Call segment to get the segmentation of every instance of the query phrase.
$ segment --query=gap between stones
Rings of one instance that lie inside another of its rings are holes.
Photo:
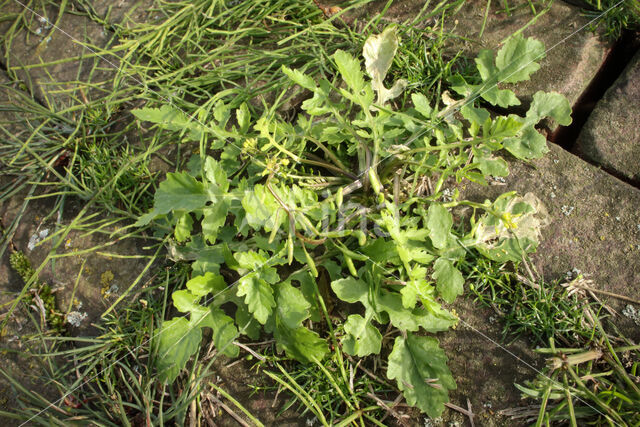
[[[640,47],[640,33],[626,29],[619,39],[615,41],[600,68],[587,87],[582,93],[572,107],[572,123],[568,126],[560,126],[548,137],[549,141],[555,143],[565,150],[579,157],[584,161],[598,167],[607,173],[628,184],[640,189],[640,181],[636,179],[631,179],[612,169],[604,167],[580,156],[574,152],[574,147],[582,129],[598,102],[602,99],[606,92],[617,80]]]

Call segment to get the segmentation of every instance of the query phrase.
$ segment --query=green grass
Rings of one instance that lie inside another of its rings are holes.
[[[604,32],[607,37],[614,39],[619,38],[624,30],[636,31],[640,29],[640,3],[634,0],[585,0],[584,14],[589,18],[598,18],[596,23],[594,24],[593,29],[604,27]]]
[[[253,111],[290,109],[299,93],[289,90],[289,81],[280,70],[283,65],[302,69],[311,74],[330,77],[333,72],[329,57],[338,47],[358,55],[365,37],[383,26],[378,20],[363,24],[361,33],[342,23],[339,15],[328,21],[311,1],[277,0],[238,3],[231,7],[222,2],[201,1],[158,2],[151,15],[160,17],[158,23],[127,27],[105,23],[91,10],[89,2],[80,1],[90,17],[112,30],[122,43],[105,49],[91,46],[100,55],[121,62],[116,77],[99,90],[90,83],[76,82],[71,96],[77,104],[61,110],[51,103],[41,104],[29,90],[31,82],[19,82],[15,73],[2,89],[11,94],[11,100],[0,108],[17,118],[0,124],[0,163],[7,178],[0,192],[0,204],[19,194],[27,194],[16,219],[4,227],[0,257],[7,252],[24,212],[43,199],[51,208],[45,220],[64,218],[65,207],[79,201],[84,207],[57,226],[49,241],[55,245],[10,306],[14,311],[48,263],[63,262],[65,254],[55,253],[70,232],[104,234],[105,243],[82,251],[84,257],[105,249],[118,238],[140,238],[127,224],[149,208],[160,172],[153,169],[152,160],[163,159],[171,171],[180,169],[193,150],[176,133],[144,128],[127,112],[142,101],[151,105],[169,103],[199,117],[207,117],[220,99],[232,99],[235,106],[247,100]],[[157,291],[158,283],[142,293],[147,305],[128,302],[138,289],[137,279],[99,326],[101,333],[96,339],[55,336],[45,329],[30,338],[43,349],[38,356],[48,383],[55,386],[66,400],[51,402],[9,377],[22,397],[19,410],[1,415],[38,424],[62,424],[89,419],[104,425],[118,425],[150,419],[154,424],[181,423],[193,416],[191,409],[210,374],[210,361],[195,360],[189,371],[172,386],[161,385],[154,377],[154,351],[148,340],[166,312],[166,293]],[[443,58],[440,48],[448,35],[440,29],[414,29],[408,26],[402,29],[408,43],[400,48],[413,59],[411,69],[404,63],[394,64],[394,76],[402,76],[421,89],[440,91],[443,79],[450,75],[455,58]],[[364,394],[388,390],[369,377],[358,375],[351,389],[343,367],[357,371],[353,361],[329,360],[324,368],[327,375],[315,375],[313,382],[318,388],[328,385],[321,408],[333,411],[330,419],[345,421],[366,397],[367,403],[358,417],[372,418],[379,411],[375,401]],[[18,15],[0,17],[16,21],[13,29],[0,37],[8,55],[18,31],[33,24],[35,19],[22,10]],[[165,279],[179,287],[184,274],[179,269],[169,269]],[[275,360],[288,366],[294,378],[310,369]],[[31,0],[26,5],[39,11],[52,2]],[[440,17],[451,5],[443,4],[428,13]],[[342,403],[330,394],[339,390],[345,398]],[[96,73],[100,66],[94,61],[88,74]],[[80,93],[95,94],[89,100],[81,98]],[[13,133],[14,125],[24,130],[20,134]],[[329,374],[340,365],[341,374]],[[352,2],[354,8],[367,2]],[[155,258],[150,256],[148,268]]]
[[[108,93],[61,111],[40,104],[16,81],[4,86],[14,95],[13,102],[0,108],[15,113],[26,132],[17,136],[9,130],[10,123],[0,123],[3,141],[0,152],[3,173],[12,178],[0,191],[0,204],[21,192],[27,193],[22,212],[36,199],[48,198],[52,205],[49,218],[61,213],[68,202],[81,200],[86,206],[66,225],[61,225],[50,238],[59,246],[69,232],[101,233],[109,237],[103,247],[87,248],[85,254],[96,252],[118,238],[141,238],[130,226],[130,221],[149,209],[161,172],[154,169],[152,161],[164,158],[170,170],[179,170],[195,150],[183,133],[145,128],[127,112],[139,106],[173,105],[206,124],[221,99],[236,107],[247,101],[254,115],[267,108],[292,117],[301,92],[289,89],[290,82],[281,71],[282,66],[301,69],[311,76],[332,78],[334,73],[330,55],[339,48],[358,56],[365,38],[385,26],[379,18],[361,25],[362,32],[342,23],[340,14],[327,21],[311,0],[266,0],[241,2],[183,1],[158,1],[151,12],[159,21],[126,27],[107,23],[95,14],[86,0],[79,0],[91,18],[114,31],[121,43],[107,48],[92,46],[98,53],[121,63]],[[22,396],[20,409],[5,416],[40,424],[61,424],[89,420],[104,425],[184,423],[203,418],[200,392],[209,386],[214,357],[201,351],[173,386],[158,382],[153,364],[157,355],[150,339],[168,313],[169,290],[182,288],[189,272],[180,263],[161,273],[149,288],[140,290],[136,279],[99,326],[101,333],[97,338],[52,337],[43,330],[31,338],[44,348],[38,357],[45,369],[46,379],[68,398],[53,404],[9,377]],[[270,390],[288,391],[284,410],[291,408],[330,424],[379,424],[393,412],[381,408],[380,402],[392,407],[398,391],[379,376],[380,363],[374,356],[358,363],[337,352],[319,364],[303,365],[283,359],[270,347],[255,368],[273,380]],[[584,302],[555,285],[523,286],[517,276],[494,262],[476,260],[469,272],[479,302],[499,309],[505,320],[505,339],[527,333],[539,344],[546,344],[551,337],[567,346],[574,338],[587,339],[594,331],[584,327]],[[439,100],[447,78],[462,69],[457,56],[447,57],[442,51],[449,35],[440,28],[417,28],[408,23],[398,26],[403,40],[388,80],[407,79],[411,87]],[[427,5],[415,22],[445,15],[464,3],[460,0]],[[0,257],[6,252],[21,216],[4,229]],[[53,260],[65,261],[54,249],[35,273]],[[16,305],[37,278],[37,273],[15,299]],[[248,412],[222,390],[217,390],[243,412]],[[352,1],[345,9],[361,7],[367,1]],[[330,332],[335,347],[342,331]],[[561,407],[552,417],[567,416]],[[1,41],[10,46],[11,32]],[[22,14],[17,26],[28,24]],[[92,85],[78,86],[88,92]],[[159,242],[147,236],[150,245]],[[149,258],[149,267],[158,255]]]
[[[503,339],[511,342],[524,335],[531,339],[533,345],[546,345],[551,337],[563,345],[570,345],[578,340],[590,338],[592,331],[588,324],[585,309],[585,300],[576,293],[571,293],[568,288],[560,286],[561,280],[551,283],[547,283],[529,279],[513,271],[506,265],[478,258],[469,267],[468,279],[470,283],[470,291],[480,305],[493,309],[504,324]]]
[[[633,426],[639,423],[640,389],[637,384],[637,376],[640,371],[640,347],[621,334],[610,320],[607,307],[587,295],[584,291],[588,284],[581,275],[551,283],[526,277],[516,272],[524,270],[526,275],[532,274],[528,267],[509,269],[494,263],[476,260],[469,270],[470,289],[478,303],[492,309],[503,326],[503,339],[527,338],[536,347],[535,351],[547,357],[547,365],[534,380],[516,386],[524,397],[535,400],[536,404],[508,410],[503,413],[539,426],[546,426],[566,423],[572,426],[583,425],[610,425]]]

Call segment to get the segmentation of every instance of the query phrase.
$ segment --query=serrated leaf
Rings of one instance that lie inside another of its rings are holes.
[[[168,172],[165,181],[161,182],[154,197],[154,215],[165,214],[171,211],[183,210],[189,212],[203,207],[209,199],[205,186],[187,173],[174,173]]]
[[[186,115],[180,110],[170,105],[162,105],[161,107],[157,108],[146,107],[138,109],[132,110],[133,115],[140,120],[147,121],[157,124],[163,125],[164,128],[171,130],[181,130],[190,123]]]
[[[193,121],[185,114],[180,110],[170,105],[164,105],[158,108],[145,107],[131,111],[137,119],[144,121],[148,121],[157,124],[162,128],[174,131],[190,130],[188,134],[191,140],[199,141],[204,127],[198,123]]]
[[[559,124],[563,126],[567,126],[572,123],[571,112],[571,106],[566,98],[562,95],[556,92],[548,92],[539,91],[534,94],[532,102],[530,107],[526,114],[526,125],[535,125],[542,119],[546,117],[551,117]]]
[[[546,138],[542,135],[532,126],[529,126],[523,130],[520,136],[508,138],[503,141],[503,147],[517,158],[526,160],[539,158],[549,151],[546,141]]]
[[[168,321],[163,322],[162,326],[157,338],[159,342],[156,362],[159,377],[165,382],[172,383],[184,367],[191,356],[198,350],[202,336],[200,327],[193,327],[189,321],[183,317],[179,317]]]
[[[211,293],[215,294],[224,291],[227,287],[223,276],[211,272],[207,272],[202,275],[198,275],[191,278],[186,284],[186,288],[194,295],[200,297]]]
[[[454,301],[457,296],[463,293],[464,278],[460,272],[452,263],[452,262],[443,258],[438,258],[434,265],[434,272],[432,276],[435,281],[436,279],[436,287],[439,293],[446,302],[451,303]]]
[[[271,314],[276,304],[273,295],[273,289],[267,282],[257,277],[256,273],[251,273],[239,279],[237,294],[238,297],[245,297],[244,300],[247,305],[249,310],[258,321],[264,325]]]
[[[275,268],[267,265],[268,264],[274,265],[283,263],[282,260],[268,259],[265,252],[247,251],[245,252],[236,252],[233,256],[238,263],[237,268],[240,273],[244,275],[249,272],[253,271],[257,273],[261,279],[266,281],[267,283],[274,284],[280,281],[280,278]]]
[[[531,74],[537,71],[540,67],[536,61],[544,58],[545,52],[543,43],[533,38],[525,38],[520,34],[510,37],[502,48],[498,52],[496,58],[496,66],[500,71],[498,81],[506,83],[515,83],[529,79]]]
[[[276,285],[277,314],[281,322],[288,328],[293,329],[302,326],[302,322],[310,316],[309,310],[311,305],[305,298],[303,294],[299,289],[294,287],[288,282],[284,282]]]
[[[480,92],[481,97],[493,105],[498,106],[503,108],[507,108],[511,106],[516,106],[521,104],[520,100],[516,96],[514,92],[508,89],[500,89],[496,86],[490,86],[484,89]]]
[[[222,166],[211,156],[207,156],[205,159],[204,168],[205,177],[209,182],[217,184],[217,185],[221,192],[226,193],[229,187],[229,183],[226,172]]]
[[[424,298],[433,294],[433,288],[431,284],[427,282],[425,278],[426,274],[426,268],[422,267],[414,267],[410,273],[410,277],[405,286],[401,288],[400,293],[402,297],[402,303],[404,308],[412,309],[415,307],[418,297]]]
[[[360,63],[348,53],[339,49],[334,53],[333,58],[335,61],[339,71],[342,77],[354,94],[360,93],[364,86],[364,77],[360,67]]]
[[[315,92],[316,85],[313,79],[300,71],[296,69],[291,69],[283,65],[282,70],[292,81],[302,87]]]
[[[432,203],[429,207],[427,215],[427,227],[429,231],[429,236],[431,239],[434,246],[439,249],[447,246],[447,242],[449,238],[453,220],[450,212],[440,204]]]
[[[236,119],[238,123],[239,127],[239,134],[245,134],[248,130],[250,125],[251,117],[247,104],[244,101],[236,111]]]
[[[344,329],[347,334],[342,340],[343,349],[348,354],[354,356],[363,357],[372,354],[377,354],[381,351],[382,336],[377,328],[361,316],[357,315],[350,315],[344,325]]]
[[[422,115],[426,118],[430,119],[433,111],[426,97],[422,94],[415,92],[411,94],[411,98],[415,109]]]
[[[406,338],[400,337],[396,338],[393,349],[389,357],[387,375],[388,379],[395,379],[408,404],[419,408],[432,418],[440,417],[444,409],[444,404],[449,401],[448,391],[456,388],[455,382],[447,365],[447,357],[435,338],[408,334]]]
[[[201,225],[204,238],[208,241],[213,244],[216,242],[219,230],[225,223],[228,212],[228,205],[225,200],[221,200],[211,206],[203,208],[203,217]]]
[[[212,336],[215,348],[227,357],[237,357],[239,354],[239,348],[232,343],[238,336],[238,330],[235,325],[233,319],[225,314],[223,310],[218,308],[212,308],[210,313],[211,317],[211,326],[213,330],[213,336]]]

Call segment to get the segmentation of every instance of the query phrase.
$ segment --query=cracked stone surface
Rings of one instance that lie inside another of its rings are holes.
[[[632,181],[640,182],[640,51],[634,57],[617,80],[607,91],[602,99],[598,102],[581,131],[573,150],[582,157],[591,161]]]
[[[640,190],[621,181],[550,142],[550,153],[530,164],[512,161],[509,166],[511,173],[506,179],[506,185],[484,187],[468,184],[463,195],[473,200],[493,199],[506,190],[515,190],[522,194],[531,192],[539,198],[548,210],[550,223],[542,232],[542,240],[533,259],[538,270],[548,281],[560,278],[575,267],[593,279],[595,288],[636,299],[640,292],[640,196]],[[631,327],[630,338],[640,339],[640,330]],[[623,307],[618,300],[610,299],[614,307]]]

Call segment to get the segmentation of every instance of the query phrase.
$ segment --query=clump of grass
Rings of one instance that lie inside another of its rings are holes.
[[[140,293],[136,301],[106,315],[103,322],[97,325],[99,332],[96,337],[54,337],[36,336],[31,339],[43,344],[44,351],[36,355],[44,369],[43,376],[58,388],[61,398],[52,403],[36,392],[24,388],[4,370],[0,371],[16,388],[19,393],[21,406],[11,413],[0,411],[0,415],[21,421],[37,424],[52,424],[67,425],[73,422],[88,422],[109,426],[137,424],[158,425],[165,423],[184,424],[189,414],[190,406],[204,385],[204,374],[199,375],[199,366],[195,362],[189,373],[171,386],[161,383],[156,377],[154,367],[155,350],[150,339],[155,333],[166,307],[166,288],[176,285],[170,281],[184,278],[184,269],[180,264],[166,270],[164,281],[150,286]]]
[[[524,397],[533,398],[539,402],[538,411],[530,408],[509,412],[517,417],[526,418],[533,422],[537,416],[536,426],[566,423],[572,426],[589,424],[594,425],[609,425],[634,426],[640,424],[640,389],[638,385],[638,375],[640,371],[640,345],[634,344],[618,333],[611,335],[604,331],[601,321],[592,313],[595,328],[592,339],[585,343],[579,342],[568,348],[557,348],[552,337],[549,341],[550,347],[535,350],[549,357],[547,367],[534,380],[515,386],[522,392]],[[614,347],[612,342],[623,343]]]
[[[518,265],[511,269],[507,265],[484,259],[477,259],[469,267],[468,279],[470,283],[469,288],[476,301],[482,305],[493,309],[503,322],[503,339],[512,341],[525,335],[536,345],[546,345],[551,337],[565,345],[570,345],[580,339],[587,339],[592,335],[592,329],[585,311],[585,304],[594,305],[587,302],[576,293],[571,293],[568,288],[560,286],[560,281],[545,283],[526,278],[517,273]]]
[[[592,31],[600,27],[604,27],[604,33],[606,37],[613,39],[619,38],[624,30],[640,30],[640,3],[635,0],[585,0],[584,15],[591,19],[597,18],[596,24],[592,25]]]
[[[537,399],[538,405],[506,410],[503,414],[526,420],[538,426],[566,423],[572,426],[589,424],[631,426],[639,423],[640,391],[637,382],[640,365],[640,345],[635,344],[619,333],[610,321],[607,333],[602,323],[609,318],[602,313],[610,310],[599,300],[590,301],[584,290],[589,288],[582,275],[550,283],[519,275],[517,265],[513,271],[484,259],[474,265],[469,274],[470,288],[478,303],[494,309],[504,323],[503,338],[525,336],[540,347],[534,350],[549,357],[547,366],[534,380],[515,386],[522,392],[524,397]],[[556,346],[557,342],[562,343],[562,349]]]
[[[255,391],[262,390],[276,391],[287,396],[284,404],[281,408],[278,415],[293,407],[303,417],[309,419],[308,423],[317,421],[322,425],[347,425],[352,422],[380,425],[387,417],[400,416],[394,407],[398,402],[393,400],[400,396],[397,389],[372,372],[375,368],[375,360],[370,360],[372,366],[365,367],[366,361],[361,360],[357,362],[350,358],[344,359],[340,351],[335,351],[332,356],[314,364],[305,365],[294,361],[283,359],[277,355],[273,347],[268,347],[262,355],[262,359],[255,364],[256,371],[265,374],[274,381],[275,385],[254,386]]]

